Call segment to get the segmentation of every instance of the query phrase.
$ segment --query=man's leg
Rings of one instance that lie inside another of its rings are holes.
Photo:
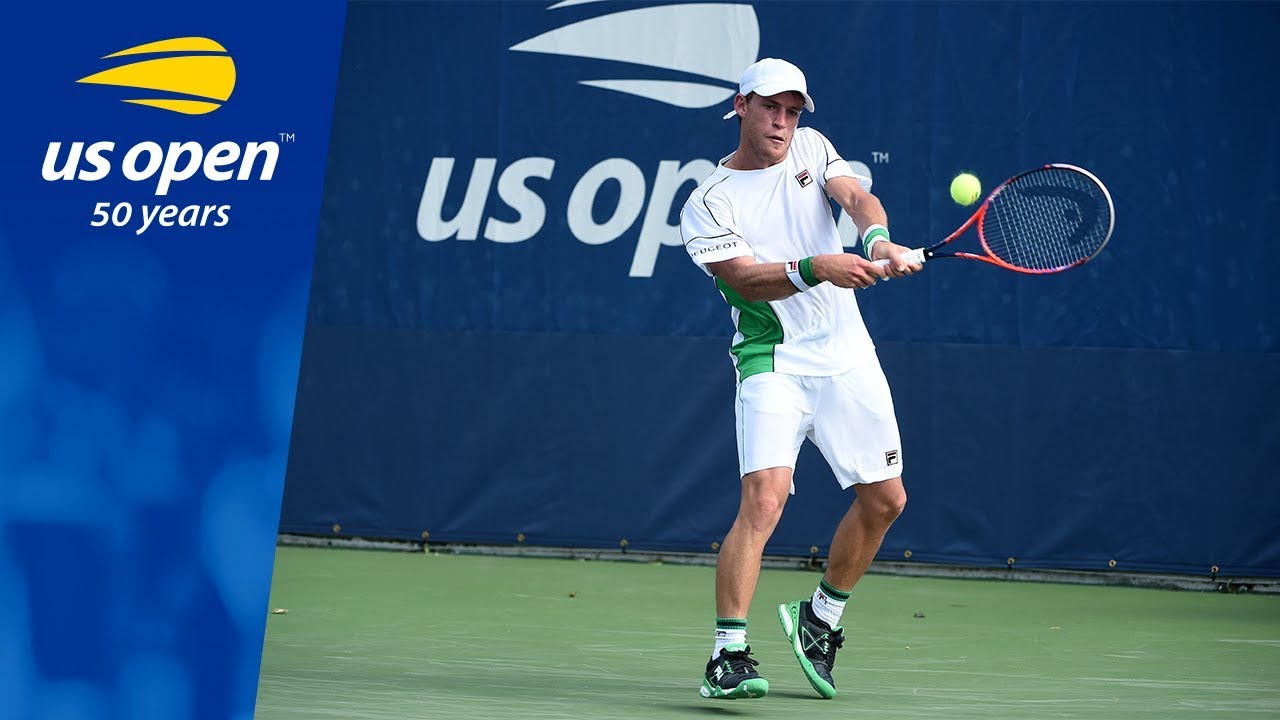
[[[906,493],[900,476],[886,481],[856,485],[857,497],[837,528],[830,546],[828,566],[823,579],[829,586],[848,593],[863,576],[878,551],[889,528],[902,512],[906,502]]]
[[[739,511],[734,523],[721,546],[716,569],[717,632],[712,655],[700,693],[705,697],[734,699],[767,695],[768,683],[755,672],[746,641],[746,620],[759,575],[763,549],[777,524],[789,493],[792,471],[787,466],[751,472],[743,477]]]
[[[905,507],[906,495],[901,479],[902,466],[900,438],[888,385],[874,355],[869,354],[855,370],[829,379],[815,417],[813,437],[843,488],[855,486],[857,495],[832,537],[827,570],[811,597],[780,605],[777,613],[807,680],[822,697],[831,698],[837,694],[832,676],[837,650],[843,645],[844,635],[840,620],[853,587],[866,572],[890,527]]]
[[[775,528],[789,494],[792,476],[792,468],[776,467],[750,473],[743,477],[740,507],[735,522],[721,545],[716,566],[716,606],[718,617],[746,618],[758,579],[764,547]]]
[[[700,692],[706,698],[760,697],[767,694],[768,684],[756,671],[746,640],[747,616],[758,580],[764,547],[775,529],[791,489],[792,469],[802,442],[811,425],[810,411],[814,404],[811,380],[773,372],[754,373],[739,383],[735,408],[741,482],[740,506],[735,521],[722,542],[716,568],[716,625],[713,649]]]
[[[838,625],[844,601],[867,570],[890,527],[903,510],[907,499],[901,476],[902,471],[901,443],[889,387],[876,358],[870,354],[859,368],[832,379],[815,422],[814,438],[843,487],[854,487],[856,498],[835,531],[831,542],[827,569],[814,597],[813,608],[832,629]],[[850,439],[849,428],[857,428],[857,435]]]
[[[746,474],[742,481],[742,499],[737,511],[737,517],[724,539],[716,561],[716,614],[722,618],[745,618],[755,592],[755,583],[760,579],[760,559],[764,554],[764,544],[777,526],[791,489],[791,468],[770,468]]]
[[[833,698],[837,692],[831,675],[837,650],[843,645],[844,637],[839,621],[852,588],[865,573],[878,550],[890,526],[902,512],[907,498],[901,480],[897,477],[880,482],[857,485],[857,497],[838,527],[831,543],[828,567],[812,598],[783,604],[778,607],[779,620],[793,645],[793,650],[807,678],[818,693],[825,698]]]

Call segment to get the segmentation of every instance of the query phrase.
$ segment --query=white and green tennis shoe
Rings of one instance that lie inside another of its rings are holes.
[[[705,698],[720,699],[736,699],[764,697],[768,691],[768,681],[761,677],[755,669],[758,662],[749,656],[751,651],[748,645],[739,643],[728,645],[721,650],[719,655],[709,661],[703,683],[699,690],[700,695]]]
[[[827,699],[834,698],[837,693],[831,673],[835,660],[835,653],[844,643],[843,627],[832,628],[812,614],[810,606],[811,601],[806,599],[778,605],[778,616],[783,629],[791,642],[793,651],[807,679],[818,694]]]

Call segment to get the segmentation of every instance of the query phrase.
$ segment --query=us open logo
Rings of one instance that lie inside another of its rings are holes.
[[[512,51],[604,60],[632,65],[631,77],[594,78],[578,81],[583,85],[638,96],[681,108],[708,108],[735,96],[742,70],[759,58],[760,30],[754,7],[740,3],[662,5],[618,11],[568,24],[511,46]],[[653,70],[679,72],[697,80],[671,80],[654,77]],[[551,4],[549,11],[576,4],[570,0]],[[673,46],[681,49],[677,54],[670,51]]]
[[[647,171],[630,157],[603,157],[577,177],[559,175],[555,149],[545,149],[533,155],[499,163],[498,157],[434,157],[426,174],[415,223],[418,237],[428,242],[484,240],[502,245],[553,239],[543,232],[550,212],[560,212],[570,237],[586,246],[599,246],[631,237],[635,245],[627,275],[633,278],[652,278],[660,250],[683,246],[678,225],[667,221],[683,198],[678,191],[689,182],[699,183],[715,170],[716,163],[708,159],[664,159]],[[547,57],[523,65],[546,67],[564,65],[562,57],[600,61],[596,63],[572,63],[587,75],[573,81],[598,95],[600,89],[666,105],[656,112],[673,112],[672,108],[700,110],[726,103],[736,96],[742,71],[758,59],[762,31],[753,5],[741,2],[669,3],[629,9],[591,0],[561,0],[545,7],[552,18],[567,8],[599,7],[591,18],[567,22],[506,47],[509,52],[541,54]],[[858,230],[843,212],[836,225],[845,247],[859,247]],[[602,187],[616,185],[618,196],[612,209],[599,211],[603,221],[593,213]],[[564,207],[549,207],[544,194],[564,191],[570,197]],[[445,198],[452,186],[460,189],[461,201],[447,214]],[[865,163],[849,159],[850,166],[870,184],[871,170]]]
[[[160,96],[122,99],[123,102],[147,106],[184,114],[198,115],[213,112],[229,99],[235,87],[236,71],[234,60],[219,42],[203,37],[185,37],[157,41],[129,48],[104,56],[104,60],[138,56],[149,57],[104,70],[80,79],[78,83],[106,85],[161,92]]]
[[[280,146],[275,140],[240,142],[226,139],[207,148],[197,141],[158,142],[149,140],[118,150],[115,140],[59,140],[48,143],[41,176],[48,182],[102,182],[117,174],[132,183],[150,183],[149,193],[162,198],[177,184],[199,177],[214,183],[271,181],[279,158]],[[130,89],[121,102],[186,115],[206,115],[219,109],[230,99],[237,81],[237,67],[224,45],[205,37],[179,37],[142,44],[104,56],[102,60],[128,60],[122,64],[79,78],[76,83]],[[131,227],[138,236],[154,227],[222,227],[229,224],[231,205],[216,202],[184,205],[138,204],[125,200],[108,200],[95,203],[87,221],[91,227]],[[294,135],[281,133],[280,141],[293,141]]]

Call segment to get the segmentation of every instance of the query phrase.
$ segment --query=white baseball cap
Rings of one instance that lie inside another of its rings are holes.
[[[759,95],[767,97],[790,91],[797,91],[804,97],[806,109],[811,112],[815,110],[813,101],[807,92],[807,83],[804,74],[796,65],[784,60],[773,58],[764,58],[746,68],[742,74],[739,93],[745,97],[754,92]],[[726,120],[736,115],[736,110],[732,110],[722,118]]]

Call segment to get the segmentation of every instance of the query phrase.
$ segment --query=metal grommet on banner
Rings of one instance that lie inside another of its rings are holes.
[[[525,536],[523,533],[519,533],[518,535],[517,533],[516,539],[517,543],[524,543],[525,541]]]
[[[1007,563],[1008,567],[1012,568],[1014,565],[1016,561],[1014,557],[1011,556],[1007,558]]]
[[[622,538],[619,543],[620,547],[624,549],[625,550],[629,545],[628,539]]]
[[[809,549],[810,554],[806,561],[806,565],[810,570],[815,571],[823,570],[825,564],[819,557],[820,548],[813,544]]]
[[[720,548],[720,543],[718,542],[714,542],[714,540],[711,544],[711,549],[714,551],[718,551]]]
[[[430,532],[425,530],[421,532],[421,537],[425,542],[425,540],[429,540],[430,536]]]
[[[339,523],[334,523],[331,528],[333,533],[338,533],[341,531],[341,527]]]
[[[1115,559],[1111,559],[1108,564],[1109,568],[1114,568],[1117,566],[1117,562]]]
[[[912,551],[908,549],[904,551],[904,558],[909,560],[912,556]]]

